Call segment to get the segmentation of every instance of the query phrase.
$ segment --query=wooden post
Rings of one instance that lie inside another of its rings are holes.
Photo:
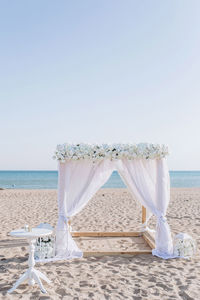
[[[146,209],[143,205],[142,207],[142,223],[145,223],[146,221]]]
[[[70,234],[71,232],[71,220],[69,218],[68,223],[69,228],[68,226],[69,229]]]
[[[147,243],[150,247],[151,249],[155,249],[155,239],[150,233],[146,231],[146,232],[143,233],[143,238]]]

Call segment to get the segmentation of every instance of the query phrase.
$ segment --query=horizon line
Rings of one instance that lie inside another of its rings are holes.
[[[38,172],[38,171],[45,172],[53,172],[58,171],[58,169],[48,170],[50,169],[43,170],[45,169],[40,170],[42,169],[34,169],[36,170],[28,169],[14,169],[16,170],[12,169],[13,170],[9,169],[7,170],[3,169],[5,170],[0,170],[0,172],[6,172],[8,171],[13,172],[17,171],[26,172],[26,171],[31,172],[35,172],[33,171]],[[199,172],[200,170],[176,170],[178,169],[174,170],[172,169],[168,171],[179,172]],[[119,171],[115,170],[113,171],[117,171],[117,172]]]

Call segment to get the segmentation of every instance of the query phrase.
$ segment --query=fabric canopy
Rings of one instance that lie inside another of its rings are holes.
[[[155,243],[156,241],[156,248],[152,250],[152,254],[166,259],[172,257],[173,253],[173,247],[170,229],[166,219],[166,212],[170,197],[170,193],[169,174],[165,158],[157,159],[141,159],[129,160],[125,158],[116,160],[105,159],[94,163],[91,159],[75,160],[70,160],[63,163],[59,162],[58,193],[58,211],[59,215],[56,236],[56,259],[69,259],[77,257],[82,257],[82,252],[77,246],[70,233],[68,222],[69,218],[79,213],[94,195],[109,178],[113,170],[117,170],[126,184],[132,194],[149,212],[157,217],[156,234]]]

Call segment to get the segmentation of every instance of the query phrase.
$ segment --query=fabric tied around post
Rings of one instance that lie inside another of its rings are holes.
[[[62,230],[66,230],[68,227],[68,221],[71,219],[68,217],[63,215],[59,215],[57,226],[57,229]]]
[[[159,217],[158,218],[158,222],[161,222],[166,223],[167,219],[166,216],[162,215]]]
[[[159,257],[167,259],[175,257],[173,255],[173,244],[171,238],[171,234],[169,226],[167,222],[167,219],[165,215],[158,213],[157,216],[156,235],[155,234],[156,248],[152,250],[152,254]]]
[[[70,219],[70,217],[62,215],[59,215],[57,226],[56,235],[56,255],[57,259],[66,259],[79,258],[83,256],[83,255],[82,251],[78,248],[72,237],[70,233],[70,227],[68,223]]]

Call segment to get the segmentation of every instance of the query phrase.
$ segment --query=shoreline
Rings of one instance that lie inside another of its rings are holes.
[[[53,188],[32,189],[20,188],[19,189],[13,188],[0,188],[0,190],[5,191],[57,191],[57,189]],[[170,187],[170,190],[177,190],[175,189],[179,190],[183,189],[184,190],[196,190],[200,189],[200,187]],[[127,190],[128,192],[128,188],[126,187],[121,187],[107,188],[103,187],[101,188],[96,192],[103,190],[118,190],[116,191],[121,190]]]

